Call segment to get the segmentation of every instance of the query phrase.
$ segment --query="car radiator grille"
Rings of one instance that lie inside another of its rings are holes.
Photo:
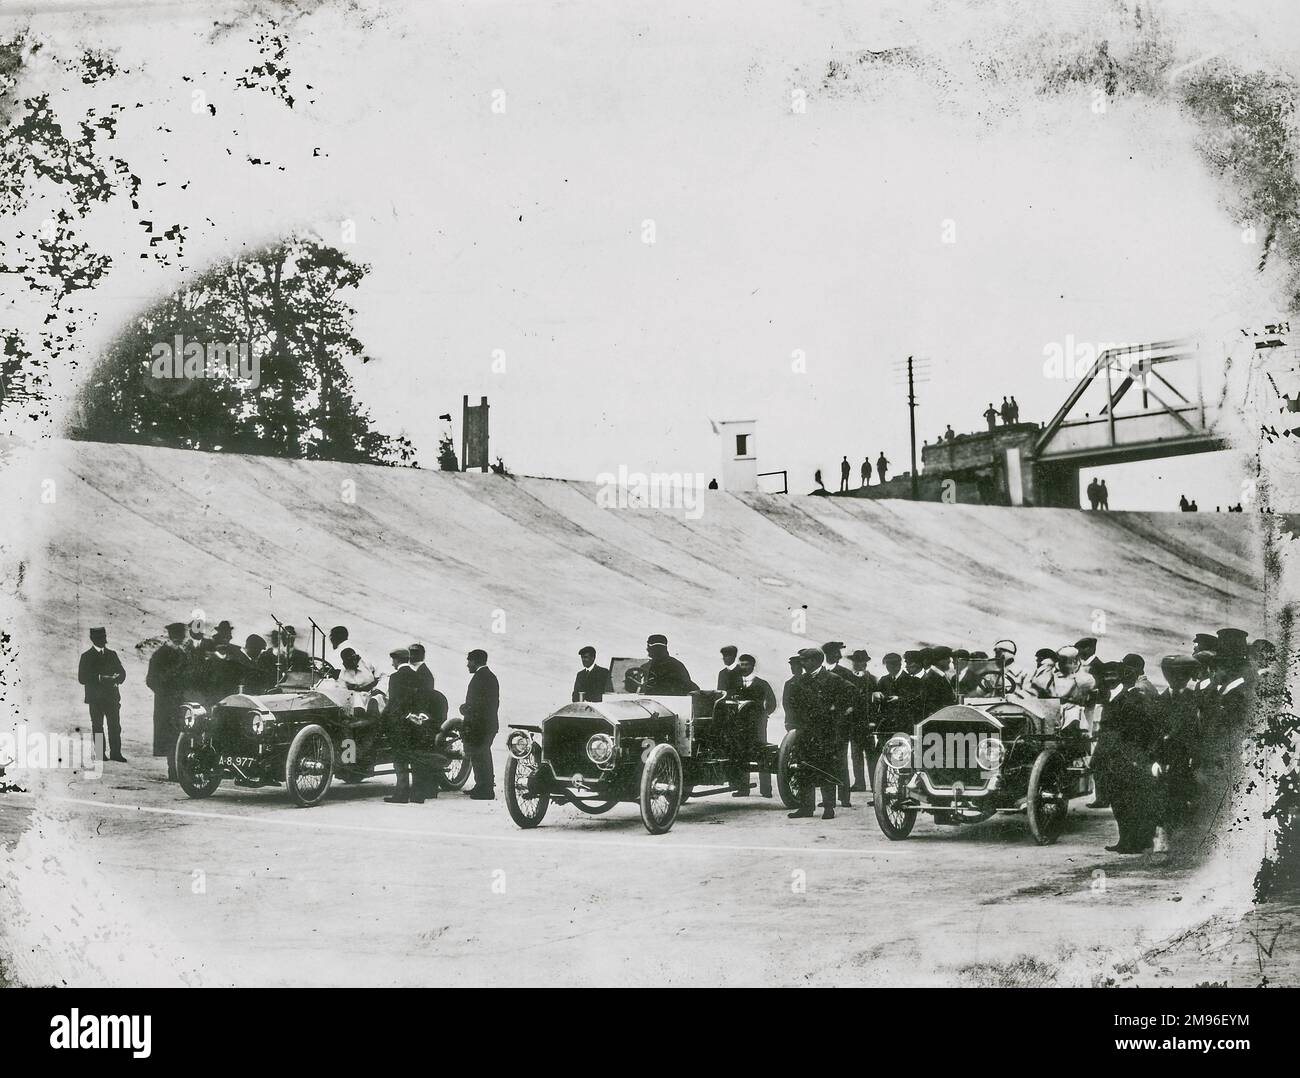
[[[593,721],[587,718],[559,717],[548,720],[543,726],[543,762],[549,764],[556,776],[565,777],[580,774],[589,780],[597,779],[605,773],[586,755],[586,743],[594,733],[609,732],[609,726],[601,721]]]
[[[992,723],[975,720],[933,721],[927,720],[921,724],[923,769],[932,787],[949,789],[957,783],[972,789],[982,788],[989,780],[977,760],[975,750],[979,740],[1000,734],[998,727]],[[931,740],[935,737],[942,737],[943,763],[939,767],[927,762],[934,751]]]

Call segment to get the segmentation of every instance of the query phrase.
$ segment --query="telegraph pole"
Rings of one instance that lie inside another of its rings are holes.
[[[925,356],[915,357],[908,355],[906,363],[907,400],[909,411],[909,420],[911,451],[910,496],[914,500],[920,500],[920,493],[915,420],[917,402],[915,392],[915,384],[928,382],[931,360]],[[896,361],[893,365],[896,386],[901,384],[904,372],[902,361]]]
[[[907,361],[908,395],[911,453],[911,500],[919,500],[919,483],[916,442],[915,419],[916,400],[914,390],[914,378],[913,357],[909,356]]]

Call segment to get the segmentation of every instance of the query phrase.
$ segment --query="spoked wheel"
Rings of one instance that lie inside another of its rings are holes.
[[[618,803],[617,798],[605,801],[578,797],[570,793],[569,797],[570,803],[586,814],[595,816],[609,811]]]
[[[1029,826],[1036,843],[1041,846],[1054,844],[1063,830],[1069,808],[1067,766],[1063,755],[1051,749],[1044,749],[1035,760],[1028,785],[1026,806]]]
[[[785,734],[778,751],[777,770],[777,785],[780,798],[786,808],[794,810],[800,807],[803,784],[804,780],[798,765],[798,731],[791,730]]]
[[[908,838],[913,829],[919,810],[901,807],[907,799],[906,790],[901,786],[899,769],[891,767],[883,754],[878,758],[873,779],[873,797],[875,817],[881,830],[892,842]]]
[[[286,785],[295,803],[302,807],[310,807],[320,803],[327,794],[334,772],[334,748],[329,735],[321,726],[313,724],[305,727],[296,734],[290,746],[286,760]]]
[[[217,761],[216,753],[210,745],[199,745],[191,732],[183,731],[179,734],[175,752],[178,783],[189,798],[199,799],[209,797],[218,789],[223,777],[223,772]]]
[[[452,791],[462,790],[468,781],[472,771],[471,764],[465,749],[462,732],[459,726],[453,726],[443,737],[443,745],[440,751],[445,753],[450,757],[446,765],[438,774],[438,780],[441,788]]]
[[[512,755],[507,761],[505,773],[504,794],[509,815],[519,828],[528,829],[538,827],[545,815],[550,803],[549,794],[530,791],[530,783],[537,772],[536,759],[531,755],[522,760]]]
[[[668,744],[658,744],[650,751],[642,770],[639,801],[643,823],[649,833],[655,835],[666,833],[671,828],[680,807],[683,787],[683,776],[681,759],[674,747]]]

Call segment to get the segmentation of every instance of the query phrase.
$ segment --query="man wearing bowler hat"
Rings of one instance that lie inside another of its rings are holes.
[[[107,724],[107,759],[126,764],[121,748],[120,709],[120,686],[125,679],[125,670],[117,653],[106,646],[106,628],[95,627],[88,630],[92,647],[80,655],[78,681],[84,688],[84,702],[87,704],[97,747],[102,744]]]
[[[582,668],[576,673],[572,694],[572,702],[584,701],[602,702],[604,694],[613,692],[610,670],[596,664],[596,650],[594,646],[588,645],[581,648],[578,652]]]

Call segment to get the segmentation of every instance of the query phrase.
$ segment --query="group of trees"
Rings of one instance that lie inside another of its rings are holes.
[[[296,458],[346,460],[418,466],[410,440],[381,434],[355,396],[354,383],[344,363],[363,355],[364,348],[353,332],[354,309],[346,301],[370,270],[312,236],[298,235],[224,262],[131,320],[99,363],[82,389],[76,434],[91,440],[145,442],[183,448],[259,453]],[[243,365],[181,364],[182,355],[174,357],[183,378],[159,377],[158,357],[179,339],[182,344],[237,351]]]

